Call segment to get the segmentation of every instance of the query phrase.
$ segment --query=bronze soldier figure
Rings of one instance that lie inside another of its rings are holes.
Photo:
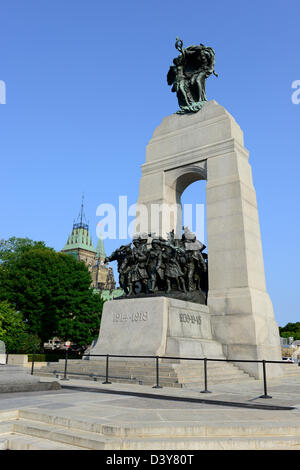
[[[149,292],[155,292],[156,288],[162,290],[165,277],[164,273],[165,267],[163,260],[162,244],[162,240],[158,238],[153,238],[151,243],[151,247],[148,254],[147,269],[148,275],[150,282],[150,287]]]
[[[176,257],[176,247],[166,242],[165,247],[164,255],[165,265],[165,276],[167,287],[166,293],[170,293],[172,286],[172,282],[176,284],[176,289],[186,292],[186,289],[184,279],[184,274],[180,267],[179,263]]]
[[[118,249],[113,252],[110,256],[105,258],[105,263],[110,262],[116,260],[118,264],[119,282],[120,286],[124,291],[126,295],[130,295],[132,291],[132,286],[130,278],[130,270],[133,263],[132,254],[131,244],[130,243],[126,245],[123,245]]]
[[[134,237],[133,242],[134,247],[132,251],[133,265],[131,272],[131,282],[134,288],[138,287],[140,291],[148,292],[148,274],[146,269],[147,257],[147,242],[148,236],[139,235]]]

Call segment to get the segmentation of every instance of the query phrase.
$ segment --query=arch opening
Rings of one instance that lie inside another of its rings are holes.
[[[206,181],[201,178],[197,178],[192,183],[189,179],[189,183],[185,185],[184,189],[181,194],[179,202],[180,202],[182,210],[182,218],[180,223],[182,227],[187,226],[196,236],[199,241],[207,246],[206,210]]]
[[[182,240],[182,242],[178,241],[179,246],[185,246],[186,250],[195,249],[196,251],[189,255],[186,253],[187,256],[193,258],[192,276],[187,287],[190,291],[200,289],[205,296],[207,302],[209,286],[208,281],[208,266],[207,243],[206,212],[206,180],[200,172],[188,172],[179,176],[174,187],[176,190],[176,202],[179,207],[177,214],[177,234],[176,238]],[[190,232],[195,235],[195,248],[183,241]],[[188,273],[191,268],[190,261],[185,268]]]

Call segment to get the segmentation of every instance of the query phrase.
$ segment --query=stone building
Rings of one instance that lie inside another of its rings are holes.
[[[103,239],[100,237],[97,244],[94,264],[92,268],[91,274],[92,278],[92,286],[101,291],[106,290],[111,291],[115,289],[116,283],[114,277],[112,268],[105,263],[106,253],[105,255],[104,244]]]
[[[92,280],[91,287],[100,291],[107,291],[111,292],[115,289],[116,283],[114,279],[113,270],[105,262],[105,256],[104,243],[102,238],[99,238],[96,249],[93,244],[89,231],[89,226],[85,219],[82,201],[81,210],[79,215],[77,221],[73,223],[73,229],[62,251],[62,252],[73,256],[80,261],[84,261],[90,272]]]

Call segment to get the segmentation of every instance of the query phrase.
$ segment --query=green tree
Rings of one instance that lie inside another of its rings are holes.
[[[2,261],[0,268],[0,300],[7,300],[16,310],[21,312],[30,333],[39,337],[43,343],[54,336],[57,336],[64,340],[70,340],[81,345],[88,345],[98,335],[103,302],[99,295],[90,289],[91,279],[90,274],[85,264],[76,260],[73,256],[55,252],[52,248],[47,248],[43,242],[33,242],[27,239],[15,239],[2,244],[2,252],[0,247],[0,257],[2,253]]]
[[[3,263],[23,254],[26,250],[34,248],[47,248],[43,241],[34,241],[28,238],[22,238],[12,237],[7,240],[3,239],[0,240],[0,263]]]
[[[36,242],[28,238],[22,238],[12,237],[7,240],[3,239],[0,240],[0,300],[9,298],[9,291],[10,287],[8,283],[9,279],[9,272],[10,268],[16,261],[19,258],[28,250],[35,248],[46,249],[51,249],[46,247],[45,243],[41,241]]]
[[[4,341],[6,346],[6,353],[27,353],[39,348],[40,343],[39,338],[35,335],[30,334],[27,330],[26,322],[25,322],[21,313],[14,310],[7,301],[2,301],[0,304],[0,340]]]
[[[295,339],[293,340],[300,340],[300,322],[293,323],[289,322],[283,327],[279,327],[280,336],[285,338],[292,337]]]

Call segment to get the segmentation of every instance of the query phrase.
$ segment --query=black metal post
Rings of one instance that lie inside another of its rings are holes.
[[[35,351],[32,355],[32,362],[31,371],[31,375],[33,375],[34,369],[34,365],[35,355]]]
[[[262,360],[263,368],[263,372],[264,388],[264,395],[261,395],[260,398],[272,398],[272,396],[268,395],[267,392],[267,388],[266,371],[266,361],[264,360]]]
[[[68,354],[68,349],[66,349],[65,360],[65,366],[64,375],[63,379],[60,379],[65,381],[70,380],[67,377],[67,370]]]
[[[151,388],[158,388],[156,389],[162,388],[163,388],[163,387],[159,385],[159,356],[156,356],[156,385]]]
[[[105,384],[111,384],[111,381],[110,383],[108,379],[109,373],[109,355],[106,355],[106,380],[102,383]]]
[[[204,390],[203,390],[199,393],[211,393],[207,388],[207,358],[204,358]]]

